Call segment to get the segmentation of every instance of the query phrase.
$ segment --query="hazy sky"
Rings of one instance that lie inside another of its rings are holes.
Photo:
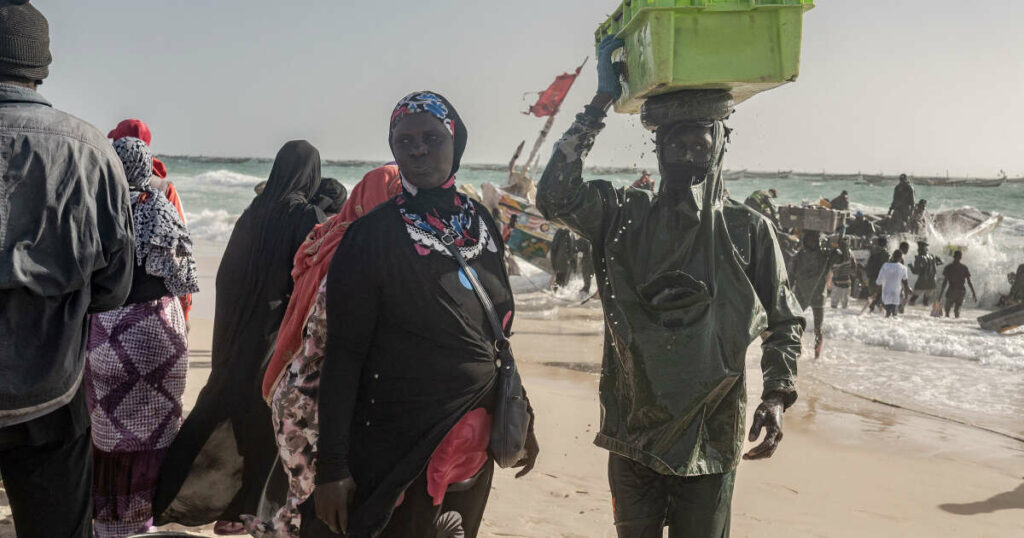
[[[617,4],[614,0],[311,0],[297,1],[243,0],[33,0],[50,20],[54,63],[42,92],[57,106],[106,129],[124,117],[137,116],[151,124],[157,153],[271,157],[288,138],[308,138],[327,159],[388,159],[387,122],[393,104],[410,90],[435,89],[452,100],[469,126],[468,162],[506,162],[520,139],[532,141],[544,121],[519,114],[528,107],[522,94],[543,89],[557,75],[593,55],[593,30]],[[993,175],[1003,168],[1012,175],[1024,175],[1024,30],[1024,2],[965,2],[961,0],[822,0],[805,17],[801,78],[795,83],[760,95],[741,105],[730,124],[736,130],[726,163],[729,168],[936,173]],[[652,167],[650,136],[635,117],[612,118],[587,164]],[[592,59],[563,107],[554,135],[563,130],[597,87]]]

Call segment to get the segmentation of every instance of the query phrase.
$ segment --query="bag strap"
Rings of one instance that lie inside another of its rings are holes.
[[[471,285],[485,313],[494,334],[494,347],[501,360],[501,369],[507,373],[511,373],[515,368],[513,356],[510,351],[510,343],[504,332],[489,295],[467,263],[455,243],[456,236],[449,230],[442,234],[435,234],[440,240],[450,254],[458,263],[463,273]]]

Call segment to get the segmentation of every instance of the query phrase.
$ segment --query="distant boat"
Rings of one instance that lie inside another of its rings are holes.
[[[750,171],[744,171],[743,176],[747,179],[777,179],[780,177],[779,172],[772,172]]]
[[[979,180],[973,181],[969,181],[965,183],[967,186],[976,187],[999,187],[1003,185],[1007,180],[1006,178],[999,178],[997,179]]]
[[[931,176],[924,176],[920,177],[911,177],[911,183],[918,185],[934,186],[947,185],[951,179],[947,177]]]
[[[884,175],[874,175],[862,174],[860,177],[863,181],[869,184],[880,184],[887,181],[893,179]]]
[[[827,179],[825,172],[811,173],[799,172],[795,172],[790,174],[790,176],[796,179],[815,181],[823,181]]]

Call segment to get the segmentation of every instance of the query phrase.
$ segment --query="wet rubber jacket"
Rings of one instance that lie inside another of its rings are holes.
[[[915,291],[920,290],[933,290],[938,288],[937,280],[938,266],[943,265],[942,260],[936,256],[930,254],[924,255],[917,254],[914,263],[911,267],[911,271],[918,277],[914,287]]]
[[[847,260],[837,249],[822,247],[816,250],[802,248],[793,258],[790,272],[793,291],[801,308],[820,307],[824,305],[829,272],[834,264]]]
[[[82,380],[88,332],[88,314],[120,308],[129,293],[133,275],[134,236],[127,181],[121,163],[108,140],[94,127],[54,108],[37,92],[19,86],[0,84],[0,429],[45,415],[70,402]]]
[[[752,193],[745,201],[745,205],[757,211],[771,221],[774,225],[778,226],[779,220],[779,213],[770,193],[764,190],[759,190]]]
[[[698,212],[685,210],[664,196],[633,188],[615,188],[607,181],[582,181],[583,162],[602,126],[603,112],[589,106],[558,143],[538,188],[538,207],[547,218],[572,228],[591,242],[606,326],[600,395],[602,409],[601,428],[594,443],[666,475],[690,476],[725,473],[738,466],[745,430],[745,353],[750,343],[762,333],[764,393],[779,392],[789,406],[796,398],[796,365],[804,323],[792,295],[774,228],[765,218],[745,206],[722,198],[721,158],[724,153],[724,124],[715,123],[716,161],[700,188],[704,195]]]

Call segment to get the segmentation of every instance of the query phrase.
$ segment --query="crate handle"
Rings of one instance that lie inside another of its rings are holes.
[[[708,0],[691,0],[691,4],[693,7],[706,8],[708,7]],[[753,10],[756,6],[756,0],[745,0],[751,10]]]

